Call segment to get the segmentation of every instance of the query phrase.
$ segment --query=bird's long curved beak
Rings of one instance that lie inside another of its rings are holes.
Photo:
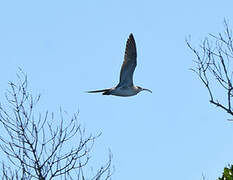
[[[148,89],[145,88],[141,89],[149,92],[152,93],[152,91]]]

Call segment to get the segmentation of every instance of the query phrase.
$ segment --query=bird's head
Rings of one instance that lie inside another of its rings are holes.
[[[147,91],[151,93],[152,93],[152,91],[148,89],[140,87],[141,86],[137,86],[138,92],[138,93],[142,91]]]

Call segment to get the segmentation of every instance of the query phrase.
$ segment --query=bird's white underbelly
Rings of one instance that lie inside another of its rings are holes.
[[[112,90],[111,93],[112,95],[119,96],[132,96],[137,94],[138,92],[132,87],[120,87],[122,88],[117,88]]]

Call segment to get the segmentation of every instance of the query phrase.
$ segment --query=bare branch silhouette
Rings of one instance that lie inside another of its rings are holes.
[[[7,157],[11,164],[10,166],[5,163],[2,164],[2,179],[40,179],[38,180],[53,179],[58,177],[61,179],[78,179],[83,180],[87,179],[82,169],[88,164],[90,158],[89,154],[96,139],[100,135],[94,136],[92,135],[86,136],[85,131],[81,126],[77,118],[78,114],[75,114],[71,117],[60,108],[60,115],[55,115],[46,111],[44,114],[39,112],[36,108],[36,106],[40,99],[40,95],[35,97],[28,91],[28,83],[27,76],[21,71],[18,77],[18,83],[9,82],[10,89],[5,94],[7,105],[0,104],[0,121],[5,131],[0,134],[0,147],[1,149]],[[110,152],[109,160],[106,165],[98,170],[95,176],[91,178],[93,180],[110,179],[111,173],[111,154]]]
[[[224,19],[224,27],[225,31],[216,35],[210,34],[202,43],[198,49],[196,49],[191,45],[190,40],[185,39],[188,46],[195,55],[195,67],[190,70],[196,73],[206,88],[209,94],[210,102],[233,116],[232,102],[233,92],[232,80],[233,76],[233,51],[232,32],[228,25],[227,21]]]

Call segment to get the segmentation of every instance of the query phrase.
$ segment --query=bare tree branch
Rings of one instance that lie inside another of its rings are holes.
[[[232,102],[233,92],[232,80],[233,72],[233,52],[232,33],[231,29],[230,29],[226,20],[224,20],[224,25],[225,31],[216,35],[211,34],[205,39],[197,50],[191,45],[190,40],[186,40],[187,45],[192,52],[194,53],[195,57],[195,67],[190,70],[195,72],[202,82],[206,88],[209,94],[210,102],[233,116]],[[226,96],[218,96],[218,94],[224,95]]]
[[[94,136],[90,135],[86,137],[85,130],[81,126],[78,120],[78,114],[75,114],[71,117],[61,109],[58,117],[51,113],[50,115],[47,110],[44,114],[40,113],[36,114],[37,111],[36,106],[40,99],[40,95],[35,97],[30,94],[28,90],[28,83],[27,76],[21,71],[18,75],[18,83],[9,82],[10,88],[5,95],[8,106],[6,105],[0,104],[0,121],[6,133],[1,133],[0,138],[0,147],[14,167],[14,169],[12,168],[6,167],[6,163],[2,163],[2,179],[40,179],[38,180],[53,179],[58,176],[62,179],[77,179],[82,175],[84,180],[83,168],[88,164],[90,158],[89,154],[96,139],[100,135]],[[111,156],[109,156],[109,160],[107,164],[98,170],[96,175],[91,180],[109,179],[111,175]],[[76,178],[74,176],[76,173]]]

